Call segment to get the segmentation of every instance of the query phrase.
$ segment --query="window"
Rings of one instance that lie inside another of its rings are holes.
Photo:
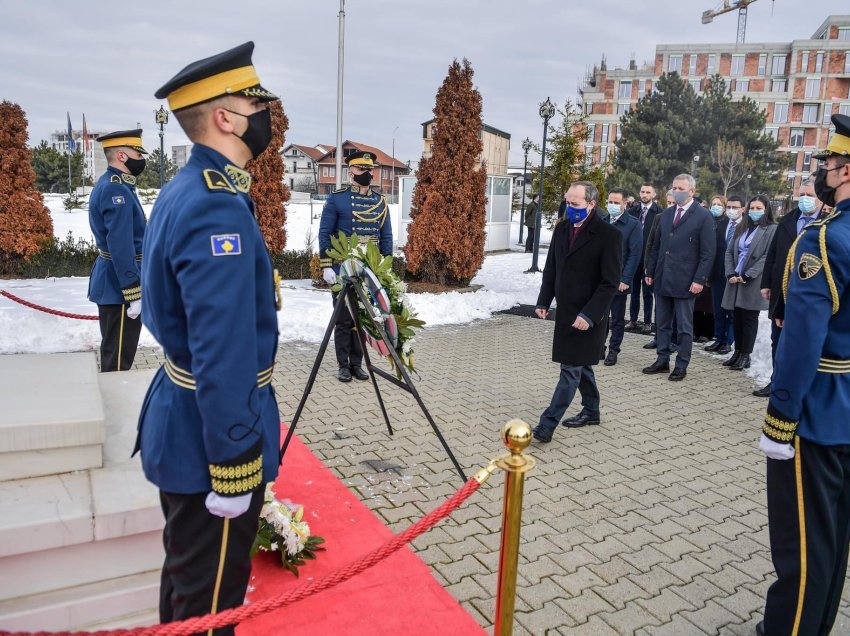
[[[619,95],[618,95],[620,99],[630,99],[632,95],[632,81],[621,81],[619,85]]]
[[[697,67],[698,55],[692,53],[689,58],[689,69],[688,74],[692,76],[697,74]]]
[[[844,73],[846,74],[850,74],[850,52],[846,52],[845,56]]]
[[[603,124],[602,127],[601,140],[599,140],[603,143],[607,143],[609,140],[609,131],[610,125],[608,124]]]
[[[787,92],[787,79],[773,79],[771,87],[771,92],[778,93],[783,93]]]
[[[766,74],[767,58],[767,54],[760,54],[758,60],[758,69],[757,73],[760,77]]]
[[[707,75],[715,75],[718,71],[718,56],[715,54],[711,54],[708,57]]]
[[[810,151],[804,152],[803,167],[803,171],[809,171],[811,166],[812,156],[813,153]]]
[[[771,75],[784,75],[786,66],[786,55],[774,55],[772,59],[772,66]]]
[[[638,87],[637,98],[639,99],[645,96],[646,92],[646,79],[642,79],[638,81]],[[850,54],[848,54],[848,61],[850,61]]]
[[[668,72],[675,72],[681,74],[682,64],[682,55],[670,55],[668,62]]]
[[[616,125],[615,128],[616,131],[615,136],[615,141],[619,141],[621,137],[621,132],[622,126]]]
[[[586,114],[593,114],[593,110],[594,104],[593,102],[587,102],[586,105]]]
[[[795,177],[793,176],[788,176],[786,179],[786,184],[788,189],[792,191],[793,191],[794,187]]]
[[[790,160],[789,167],[789,171],[794,171],[795,173],[798,169],[798,157],[799,153],[795,151],[789,153]]]
[[[830,125],[831,121],[832,109],[832,103],[824,103],[824,109],[822,123],[825,125]]]
[[[585,148],[585,161],[588,165],[592,160],[593,150],[593,146],[591,145],[586,145]]]
[[[819,97],[820,93],[820,81],[819,77],[814,79],[806,79],[805,98],[815,98]]]
[[[734,92],[748,92],[749,80],[745,80],[737,79],[735,81],[735,85]]]
[[[617,110],[617,115],[620,116],[624,115],[629,112],[630,108],[630,104],[628,103],[618,103]]]
[[[838,40],[850,41],[850,28],[844,27],[838,29]]]
[[[390,171],[386,169],[382,169],[382,181],[386,181],[390,179]]]
[[[803,107],[802,123],[807,124],[814,124],[818,123],[818,104],[804,104]]]
[[[802,147],[804,144],[804,129],[800,128],[791,128],[790,132],[789,147]]]
[[[838,113],[843,115],[850,116],[850,103],[843,103],[839,106],[838,111]]]
[[[604,145],[600,147],[600,163],[604,163],[607,161],[608,157],[608,146]]]
[[[765,128],[764,133],[776,142],[778,139],[778,130],[780,129],[773,127],[769,127],[771,128]]]
[[[347,181],[348,179],[348,167],[344,166],[343,165],[341,175],[342,173],[342,181]],[[335,167],[331,168],[331,172],[333,173],[330,175],[335,177]]]
[[[808,73],[809,59],[810,54],[808,51],[804,51],[801,56],[801,73]]]
[[[788,103],[775,103],[774,108],[773,123],[787,123],[788,113]]]
[[[814,73],[821,73],[822,71],[824,56],[824,52],[818,52],[816,56],[815,66]]]
[[[594,142],[595,128],[595,124],[588,124],[587,127],[587,140],[592,142],[593,140]]]
[[[695,93],[699,93],[701,89],[701,80],[697,79],[695,80],[689,80],[689,83],[691,87],[694,91]]]
[[[731,75],[741,75],[744,73],[745,61],[745,55],[732,55],[731,71]]]

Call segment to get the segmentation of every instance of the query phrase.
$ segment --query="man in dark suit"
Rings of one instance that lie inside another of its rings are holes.
[[[608,195],[607,211],[611,225],[619,230],[622,235],[622,253],[623,267],[618,290],[611,305],[610,320],[610,329],[611,333],[607,355],[604,362],[606,366],[616,365],[624,334],[626,304],[629,291],[640,263],[642,254],[642,232],[639,221],[634,217],[625,212],[623,199],[626,191],[619,189],[612,189]]]
[[[710,213],[693,199],[697,183],[690,174],[680,174],[673,181],[672,189],[675,205],[662,213],[656,238],[650,246],[650,256],[646,273],[646,283],[655,285],[658,352],[656,362],[642,370],[646,375],[670,372],[669,364],[674,316],[678,332],[678,350],[675,367],[668,377],[672,381],[679,381],[685,378],[692,351],[693,333],[693,310],[696,297],[702,290],[710,275],[716,249],[714,226]]]
[[[625,331],[642,332],[646,334],[651,333],[652,325],[653,294],[651,288],[645,281],[645,275],[641,264],[636,270],[631,287],[630,319],[625,327]],[[643,183],[640,188],[639,195],[639,202],[629,209],[629,213],[639,220],[642,230],[642,249],[640,262],[643,263],[653,222],[657,214],[661,214],[661,208],[655,200],[656,194],[655,187],[649,183]],[[638,324],[641,296],[643,300],[643,325]]]
[[[711,212],[714,217],[715,226],[716,250],[710,279],[713,309],[714,331],[714,341],[703,349],[719,355],[728,354],[731,350],[731,345],[734,339],[733,326],[733,312],[722,308],[722,301],[727,282],[725,271],[725,260],[726,250],[741,217],[745,202],[741,196],[732,194],[728,197],[725,209],[719,211],[712,206]]]
[[[580,181],[574,183],[567,192],[567,206],[565,220],[555,226],[543,274],[543,279],[536,309],[538,317],[546,319],[553,298],[558,301],[553,343],[553,361],[560,363],[560,378],[549,406],[542,414],[533,434],[535,439],[544,443],[550,442],[554,433],[577,391],[581,392],[583,408],[579,415],[564,421],[565,426],[578,427],[600,423],[600,399],[592,366],[598,364],[606,336],[610,305],[621,281],[622,267],[622,234],[600,218],[595,209],[598,190],[591,182]]]
[[[800,185],[798,206],[779,220],[777,229],[771,242],[766,259],[762,276],[761,287],[762,296],[769,301],[768,315],[771,321],[771,337],[772,359],[774,360],[785,317],[785,306],[782,288],[787,257],[791,247],[798,235],[808,223],[823,215],[822,204],[816,197],[813,178],[808,178]],[[772,381],[760,389],[753,391],[753,395],[760,397],[770,397]]]

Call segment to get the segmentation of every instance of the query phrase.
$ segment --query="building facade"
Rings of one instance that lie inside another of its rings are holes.
[[[290,144],[280,150],[280,152],[284,165],[284,179],[291,191],[298,192],[318,193],[318,167],[317,162],[333,148],[326,146],[309,146],[294,144]]]
[[[834,15],[828,17],[810,38],[784,43],[710,44],[657,45],[654,63],[638,66],[632,61],[627,68],[607,69],[605,62],[588,73],[579,86],[579,105],[588,117],[588,133],[584,148],[586,160],[593,163],[604,163],[613,156],[616,141],[620,134],[620,118],[654,89],[655,83],[663,73],[677,72],[698,94],[705,88],[706,80],[718,73],[731,89],[733,98],[749,97],[758,103],[766,115],[765,132],[779,141],[779,151],[790,155],[790,165],[785,175],[789,193],[796,197],[800,182],[817,169],[811,156],[826,146],[832,131],[830,116],[836,113],[850,114],[850,15]]]
[[[483,144],[483,149],[478,158],[476,169],[480,168],[482,161],[487,161],[487,174],[504,176],[508,174],[508,157],[510,149],[510,134],[483,123],[479,135]],[[433,153],[433,138],[435,126],[434,119],[422,123],[423,131],[423,158],[430,158]]]
[[[185,166],[190,157],[193,144],[189,144],[185,145],[175,145],[171,147],[172,163],[179,169]]]
[[[373,177],[372,188],[387,196],[392,197],[398,193],[398,178],[406,175],[411,171],[408,165],[392,157],[378,148],[350,140],[346,140],[342,145],[343,156],[346,157],[356,151],[366,151],[374,154],[380,167],[373,170]],[[317,182],[319,194],[328,194],[336,188],[336,150],[334,146],[323,154],[320,159],[316,161],[318,178]],[[343,160],[341,184],[348,184],[348,169]]]
[[[88,131],[88,150],[85,149],[83,130],[72,130],[72,136],[76,145],[76,150],[84,153],[85,173],[94,183],[106,170],[107,164],[103,152],[101,144],[96,141],[97,137],[105,133],[97,131]],[[68,139],[67,130],[52,132],[50,142],[51,147],[63,154],[67,153],[68,147]]]

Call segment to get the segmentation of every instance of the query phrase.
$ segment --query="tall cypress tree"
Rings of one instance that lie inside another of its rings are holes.
[[[255,203],[257,220],[269,250],[274,253],[282,252],[286,244],[285,221],[286,217],[285,206],[291,195],[288,187],[284,182],[284,166],[280,151],[285,142],[285,134],[290,126],[280,101],[270,103],[272,123],[272,139],[267,149],[258,157],[247,164],[246,168],[253,176],[250,194]]]
[[[405,250],[409,270],[423,280],[441,284],[461,284],[470,280],[480,268],[484,258],[486,207],[486,167],[476,165],[483,148],[480,134],[482,127],[482,98],[471,82],[474,72],[469,60],[464,59],[462,64],[455,60],[436,96],[433,155],[420,162],[410,215],[412,221]]]
[[[0,259],[29,258],[53,238],[52,220],[41,195],[35,186],[36,176],[31,163],[31,150],[27,148],[27,120],[23,109],[18,105],[4,100],[0,105]]]

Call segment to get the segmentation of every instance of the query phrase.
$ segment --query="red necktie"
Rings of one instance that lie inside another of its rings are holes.
[[[684,212],[684,209],[680,207],[677,211],[674,221],[673,227],[675,228],[679,223]]]

